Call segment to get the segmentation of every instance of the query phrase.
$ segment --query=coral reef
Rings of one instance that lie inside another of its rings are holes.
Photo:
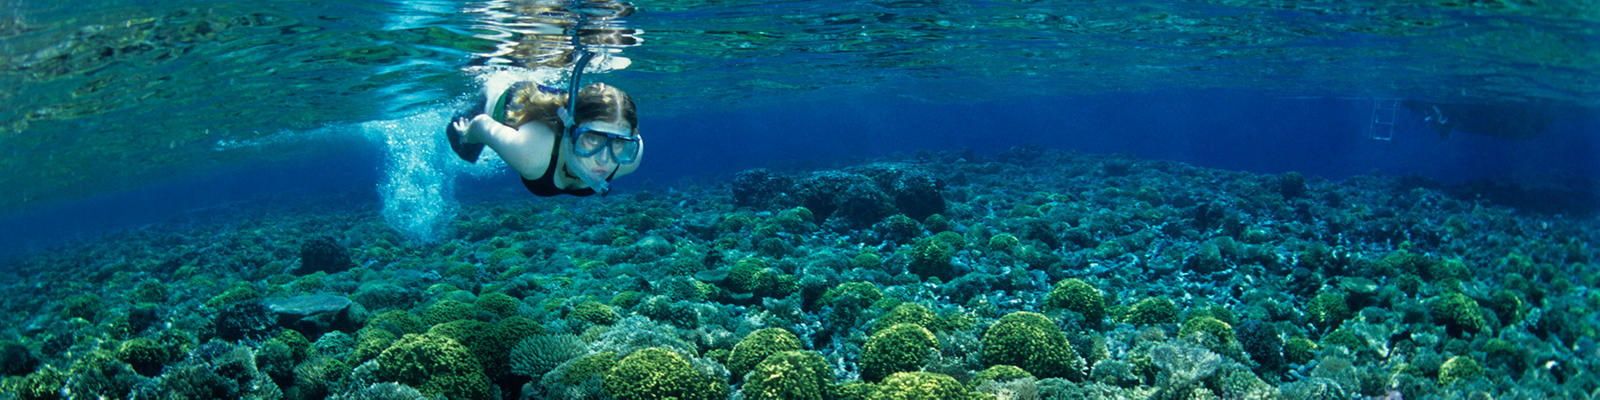
[[[1086,367],[1083,360],[1069,343],[1065,334],[1051,321],[1043,315],[1029,312],[1015,312],[1002,317],[983,334],[982,341],[982,359],[985,365],[1014,365],[1038,377],[1055,377],[1075,379],[1081,378]]]
[[[755,400],[821,400],[832,391],[832,369],[819,353],[807,351],[791,351],[777,352],[765,358],[750,371],[741,389],[744,398]]]
[[[1018,147],[994,157],[935,152],[820,171],[751,170],[703,187],[615,194],[604,199],[493,197],[464,204],[438,243],[416,243],[389,228],[378,210],[272,213],[241,206],[239,219],[226,224],[158,224],[5,261],[0,323],[0,398],[51,399],[90,394],[103,398],[192,397],[262,398],[795,399],[1178,399],[1243,398],[1326,399],[1561,398],[1600,391],[1600,362],[1590,357],[1600,340],[1600,273],[1594,268],[1600,231],[1594,217],[1557,216],[1452,194],[1400,178],[1364,174],[1336,181],[1294,173],[1271,175],[1202,169],[1176,163]]]
[[[751,333],[734,346],[728,356],[727,367],[730,373],[736,379],[742,379],[744,375],[770,355],[781,352],[801,349],[799,339],[787,330],[780,328],[764,328]]]
[[[897,372],[918,370],[928,361],[930,354],[939,348],[939,342],[933,333],[920,325],[912,324],[897,324],[874,333],[862,348],[860,363],[862,378],[869,381],[876,381]]]
[[[701,374],[681,355],[669,349],[657,347],[652,347],[637,351],[619,360],[615,366],[605,373],[603,379],[605,391],[616,399],[659,399],[710,400],[727,398],[729,389],[724,382]]]

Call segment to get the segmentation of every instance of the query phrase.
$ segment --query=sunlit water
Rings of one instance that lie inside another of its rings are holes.
[[[590,76],[628,89],[651,119],[836,102],[944,105],[1015,101],[1033,96],[1092,96],[1123,93],[1171,93],[1194,89],[1241,90],[1278,98],[1345,99],[1355,111],[1386,99],[1526,105],[1583,111],[1600,103],[1600,13],[1583,1],[1282,2],[1278,1],[1136,2],[1002,1],[658,1],[636,3],[632,14],[595,22],[624,38],[605,47]],[[0,187],[0,212],[10,214],[232,168],[301,162],[357,140],[382,155],[377,187],[391,223],[424,237],[453,209],[452,183],[459,174],[491,175],[494,163],[470,172],[448,160],[436,133],[449,112],[495,74],[548,60],[549,48],[528,44],[569,33],[560,21],[571,14],[529,12],[569,6],[565,2],[303,1],[228,3],[196,1],[122,2],[0,1]],[[933,118],[901,105],[902,114],[872,119],[906,121]],[[860,134],[844,130],[807,133],[820,142]],[[678,143],[716,139],[696,136],[697,128],[671,132]],[[908,134],[879,129],[881,143],[906,143]],[[540,66],[529,72],[554,83],[565,75]],[[957,136],[989,135],[978,121]],[[828,118],[851,118],[829,109]]]

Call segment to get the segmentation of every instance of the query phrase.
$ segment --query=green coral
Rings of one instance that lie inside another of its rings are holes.
[[[547,375],[556,379],[548,384],[570,386],[578,385],[593,378],[601,378],[617,364],[618,358],[616,352],[598,352],[576,358],[558,367],[559,374]]]
[[[62,386],[66,383],[67,375],[47,365],[25,376],[6,380],[2,388],[4,392],[13,394],[17,400],[52,400],[59,399]]]
[[[988,248],[992,251],[1002,253],[1013,253],[1020,245],[1020,241],[1016,236],[1006,233],[992,235],[988,242]]]
[[[105,307],[100,297],[92,294],[81,294],[68,297],[61,302],[62,313],[65,318],[80,318],[90,321],[95,321]]]
[[[1452,258],[1433,263],[1424,273],[1424,278],[1435,282],[1452,286],[1470,277],[1470,272],[1464,261]]]
[[[289,284],[291,289],[303,292],[313,292],[326,287],[326,283],[327,273],[323,271],[317,271],[295,279]]]
[[[994,365],[979,372],[970,380],[970,385],[975,387],[986,382],[1007,382],[1018,379],[1029,378],[1036,378],[1032,375],[1019,367],[1003,364],[999,365]]]
[[[1056,284],[1046,297],[1045,304],[1048,308],[1069,310],[1081,314],[1089,326],[1098,326],[1105,316],[1106,312],[1105,302],[1100,291],[1092,286],[1078,279],[1065,279]]]
[[[1186,337],[1192,334],[1199,333],[1203,333],[1215,339],[1221,343],[1227,343],[1235,340],[1235,332],[1231,325],[1210,315],[1193,317],[1183,324],[1179,332],[1179,337]]]
[[[1212,305],[1210,306],[1193,308],[1186,310],[1182,319],[1186,321],[1198,316],[1209,316],[1215,318],[1231,325],[1237,325],[1237,318],[1225,307],[1218,305]]]
[[[629,309],[639,304],[643,299],[643,294],[637,291],[628,290],[630,291],[625,291],[619,292],[612,297],[608,303],[610,305],[625,309],[623,310]]]
[[[288,382],[294,379],[293,367],[299,362],[295,358],[295,352],[290,346],[283,342],[274,338],[260,344],[255,351],[255,362],[257,369],[271,377],[274,382]]]
[[[766,259],[758,257],[748,257],[738,261],[730,270],[725,281],[731,291],[742,293],[750,293],[764,297],[781,298],[786,297],[798,290],[798,279],[792,275],[783,273],[774,268],[769,267]]]
[[[130,299],[137,302],[158,303],[168,300],[169,292],[167,286],[158,281],[149,280],[138,283],[135,287],[129,294]]]
[[[286,329],[279,332],[273,339],[284,343],[293,353],[296,363],[305,360],[308,356],[311,350],[312,342],[301,333],[291,329]]]
[[[1284,343],[1283,353],[1285,360],[1291,363],[1300,364],[1305,364],[1309,362],[1314,358],[1317,345],[1312,341],[1307,338],[1301,337],[1294,337],[1289,339]]]
[[[1340,346],[1354,353],[1359,353],[1368,350],[1367,342],[1349,329],[1341,327],[1323,336],[1321,342],[1321,347]]]
[[[327,398],[342,379],[349,375],[352,369],[349,365],[336,358],[324,356],[318,356],[301,363],[294,368],[295,379],[293,387],[298,393],[300,398],[305,399]]]
[[[688,360],[681,355],[667,348],[653,347],[637,351],[625,357],[603,376],[603,389],[617,400],[673,399],[678,400],[721,400],[727,398],[729,389],[726,383],[703,375],[692,367]]]
[[[128,394],[144,379],[127,364],[117,359],[111,352],[103,350],[93,350],[79,356],[68,369],[67,376],[62,392],[69,399],[84,397],[106,398],[113,394]]]
[[[1464,262],[1458,259],[1439,260],[1431,258],[1425,255],[1402,249],[1384,256],[1376,263],[1379,271],[1388,274],[1394,274],[1409,275],[1419,277],[1423,280],[1448,285],[1453,285],[1471,276]]]
[[[1443,324],[1452,335],[1460,336],[1487,331],[1487,322],[1478,303],[1466,295],[1458,293],[1452,293],[1437,297],[1429,303],[1430,313],[1436,322]]]
[[[1320,329],[1327,329],[1337,326],[1352,316],[1345,295],[1340,291],[1328,290],[1320,293],[1310,300],[1305,309],[1306,317],[1308,322]]]
[[[509,360],[511,349],[524,338],[543,333],[543,328],[536,323],[523,317],[511,317],[492,324],[473,320],[459,320],[437,325],[429,329],[428,335],[451,338],[466,347],[480,364],[481,370],[491,378],[496,378],[510,372]]]
[[[498,266],[508,260],[519,260],[526,257],[516,249],[507,247],[509,248],[499,248],[490,253],[485,262],[488,266]],[[466,276],[469,280],[475,277],[476,270],[473,270],[474,275]],[[472,264],[459,264],[471,267]]]
[[[1013,365],[1042,378],[1062,378],[1077,379],[1083,377],[1084,362],[1076,353],[1063,332],[1046,316],[1031,312],[1013,312],[1002,317],[985,332],[981,340],[982,348],[981,358],[984,365]]]
[[[1527,361],[1530,351],[1517,345],[1509,340],[1494,338],[1484,343],[1481,348],[1485,355],[1485,361],[1492,367],[1503,367],[1513,371],[1521,371],[1527,367]]]
[[[423,310],[421,317],[423,324],[430,326],[456,320],[469,319],[473,319],[477,316],[479,309],[474,305],[459,301],[446,299],[438,301]]]
[[[1194,255],[1186,260],[1184,264],[1185,269],[1203,273],[1208,273],[1220,271],[1228,269],[1228,265],[1221,252],[1219,246],[1215,243],[1208,242],[1202,245],[1196,250]]]
[[[894,238],[907,239],[916,236],[921,233],[922,229],[916,221],[902,214],[897,214],[885,218],[885,224],[887,228],[887,232]]]
[[[403,310],[391,310],[379,314],[367,320],[365,325],[366,329],[380,329],[388,331],[396,336],[411,333],[422,333],[427,329],[427,325],[424,325],[421,319],[414,315]]]
[[[793,232],[798,232],[806,227],[806,225],[814,221],[814,215],[812,211],[805,207],[796,207],[791,209],[780,211],[774,216],[773,221],[786,230]]]
[[[475,300],[474,305],[479,309],[493,313],[501,317],[508,317],[516,315],[521,302],[514,297],[501,293],[496,292],[482,295]]]
[[[873,395],[877,393],[878,385],[870,382],[855,381],[836,386],[830,395],[838,400],[868,400]]]
[[[839,306],[841,302],[869,305],[882,299],[884,294],[874,283],[857,281],[844,283],[826,290],[819,300],[819,304],[826,305]]]
[[[242,283],[234,286],[223,293],[208,299],[205,304],[210,307],[219,308],[236,302],[259,299],[263,296],[254,286]]]
[[[923,224],[930,232],[939,232],[948,231],[953,228],[951,221],[946,217],[940,214],[931,214],[923,220]]]
[[[489,378],[483,374],[480,365],[467,348],[454,340],[430,334],[407,334],[377,356],[371,372],[378,381],[394,381],[410,386],[424,393],[454,399],[490,399],[492,393]]]
[[[818,305],[831,307],[831,312],[827,313],[825,322],[832,326],[839,327],[854,327],[864,310],[883,300],[884,294],[877,286],[869,282],[847,282],[837,286],[827,289],[818,300]]]
[[[350,355],[350,364],[359,364],[372,359],[376,357],[395,342],[399,336],[391,331],[380,329],[364,329],[358,333],[354,349]]]
[[[1487,305],[1496,315],[1502,323],[1509,325],[1521,320],[1524,315],[1524,309],[1526,306],[1518,292],[1508,289],[1501,289],[1492,293]]]
[[[1475,360],[1469,356],[1459,355],[1451,358],[1442,364],[1439,369],[1439,374],[1438,378],[1441,385],[1449,385],[1453,382],[1478,378],[1484,376],[1486,370]]]
[[[928,360],[931,354],[939,348],[939,342],[932,332],[922,326],[914,324],[898,324],[877,332],[871,336],[862,349],[859,363],[863,380],[876,381],[896,372],[919,370]]]
[[[141,375],[151,377],[157,376],[165,365],[177,360],[181,354],[176,354],[177,349],[171,348],[151,339],[141,337],[128,340],[119,345],[116,352],[116,358],[128,364]]]
[[[869,250],[863,250],[853,257],[850,264],[852,269],[876,270],[882,267],[882,258],[877,254]]]
[[[620,318],[613,308],[607,305],[596,301],[585,301],[574,306],[567,316],[569,319],[597,325],[611,325],[616,323]]]
[[[910,272],[924,278],[936,277],[942,279],[949,279],[953,273],[953,267],[951,260],[954,255],[954,250],[952,246],[943,241],[925,237],[915,241],[909,250],[911,260],[908,266]]]
[[[1134,305],[1124,318],[1126,322],[1136,325],[1141,325],[1167,323],[1172,323],[1176,321],[1178,311],[1176,305],[1170,300],[1164,297],[1150,297],[1142,300]]]
[[[722,234],[735,233],[742,230],[746,227],[754,225],[754,217],[748,213],[728,214],[714,224],[714,228]]]
[[[926,307],[916,303],[906,302],[898,305],[877,319],[870,332],[874,333],[898,324],[907,323],[921,326],[931,331],[942,331],[942,324],[938,316]]]
[[[832,372],[828,364],[820,354],[810,351],[794,351],[790,350],[771,354],[754,367],[749,373],[741,390],[747,400],[822,400],[830,389]]]
[[[733,347],[730,353],[726,364],[732,376],[736,380],[741,378],[769,355],[785,351],[801,350],[801,345],[798,338],[792,333],[782,328],[764,328],[751,333]]]
[[[759,274],[767,268],[767,262],[764,258],[754,257],[748,257],[739,260],[730,268],[726,281],[730,289],[738,292],[747,293],[754,292],[760,285]]]
[[[933,240],[942,242],[950,247],[952,251],[958,251],[966,248],[968,242],[966,238],[959,233],[951,231],[942,231],[932,236]]]
[[[872,400],[956,400],[979,399],[985,398],[974,393],[955,379],[946,375],[928,372],[899,372],[883,380],[874,393],[868,397]]]

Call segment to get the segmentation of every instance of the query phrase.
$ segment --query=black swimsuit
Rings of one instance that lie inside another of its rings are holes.
[[[522,179],[523,184],[532,193],[538,196],[552,196],[565,194],[582,197],[596,194],[592,188],[574,189],[560,189],[554,183],[554,178],[557,173],[557,167],[561,146],[561,138],[562,134],[557,132],[548,166],[542,175],[535,180]]]

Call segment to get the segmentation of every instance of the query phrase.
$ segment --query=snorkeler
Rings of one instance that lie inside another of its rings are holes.
[[[520,173],[525,187],[537,196],[607,194],[611,179],[631,173],[639,166],[643,150],[643,142],[637,131],[637,113],[631,98],[621,90],[603,83],[594,83],[572,93],[531,82],[520,82],[499,93],[487,93],[485,106],[455,116],[446,128],[448,141],[458,156],[467,162],[476,162],[484,146],[489,146],[510,166]]]

